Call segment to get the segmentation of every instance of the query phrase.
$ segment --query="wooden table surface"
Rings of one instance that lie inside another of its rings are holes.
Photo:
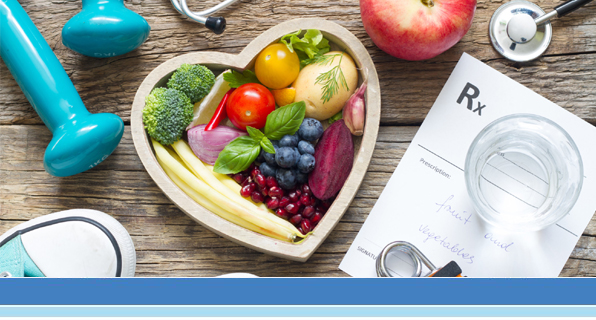
[[[122,56],[105,59],[87,58],[67,49],[61,42],[61,29],[67,21],[82,9],[80,0],[20,0],[23,6],[59,58],[90,112],[114,112],[123,118],[126,128],[122,142],[109,158],[92,170],[67,178],[52,177],[43,170],[43,153],[52,136],[32,108],[4,64],[0,61],[0,234],[19,223],[56,211],[77,208],[90,208],[110,213],[130,231],[137,250],[137,276],[182,277],[214,276],[232,272],[248,272],[261,276],[287,276],[336,277],[347,276],[338,266],[462,53],[468,53],[589,122],[596,125],[596,31],[596,5],[588,5],[567,17],[553,22],[554,35],[550,47],[542,58],[530,63],[513,63],[501,57],[493,50],[488,37],[488,23],[493,12],[506,1],[479,0],[472,27],[460,43],[436,58],[422,62],[409,62],[396,59],[377,49],[363,29],[357,0],[243,0],[222,12],[229,23],[224,35],[216,35],[203,27],[184,18],[174,10],[169,0],[125,0],[126,6],[145,17],[152,29],[149,38],[139,49]],[[318,17],[337,22],[351,31],[362,41],[375,62],[381,83],[382,105],[381,127],[372,161],[357,196],[339,224],[307,263],[298,263],[266,255],[235,244],[210,232],[190,219],[164,196],[145,171],[135,151],[130,134],[130,109],[137,88],[148,73],[164,61],[184,53],[206,50],[236,53],[262,32],[279,23],[297,17]],[[596,220],[592,218],[560,276],[596,276]],[[204,4],[213,5],[219,0],[190,1],[191,10],[199,11]],[[554,0],[533,1],[546,10],[560,3]]]

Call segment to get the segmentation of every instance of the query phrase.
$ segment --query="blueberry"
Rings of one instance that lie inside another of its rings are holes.
[[[276,149],[275,160],[278,166],[285,168],[290,168],[296,165],[299,159],[300,155],[297,148],[285,147],[280,147]]]
[[[274,147],[279,147],[279,140],[270,140]]]
[[[301,184],[309,182],[308,181],[308,174],[300,172],[301,171],[295,170],[294,172],[296,179],[297,183]]]
[[[311,118],[305,118],[299,128],[298,132],[302,140],[310,141],[314,141],[318,139],[322,136],[324,130],[321,124],[318,120]]]
[[[275,158],[276,158],[275,154],[264,152],[263,156],[266,163],[270,165],[271,166],[277,166],[277,164]],[[276,151],[277,154],[278,146],[277,148],[274,144],[274,148]]]
[[[297,165],[299,171],[303,173],[308,173],[312,171],[314,169],[315,165],[315,159],[313,155],[309,154],[302,154]]]
[[[277,166],[275,166],[269,165],[266,161],[259,166],[261,173],[267,177],[270,176],[276,176]]]
[[[299,139],[294,135],[284,135],[279,141],[279,146],[284,147],[296,147],[298,143]]]
[[[293,171],[288,169],[279,168],[277,171],[276,175],[276,179],[280,187],[284,189],[292,189],[295,187],[296,183],[296,177]]]
[[[261,148],[261,151],[259,155],[256,160],[257,162],[262,163],[266,161],[264,157],[265,152],[264,149]]]
[[[313,154],[314,156],[315,150],[315,149],[313,145],[307,141],[303,140],[301,140],[298,144],[298,149],[301,154]]]

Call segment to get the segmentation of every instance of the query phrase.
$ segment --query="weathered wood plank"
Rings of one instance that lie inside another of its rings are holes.
[[[131,234],[137,250],[137,276],[214,276],[231,272],[250,272],[260,276],[347,276],[337,267],[358,232],[419,127],[381,127],[372,161],[367,174],[355,199],[341,221],[316,253],[305,263],[292,262],[266,255],[235,244],[214,234],[192,220],[170,202],[148,176],[135,152],[130,135],[130,129],[127,125],[123,140],[112,156],[94,169],[72,177],[58,178],[48,175],[42,168],[43,153],[51,135],[43,125],[11,125],[0,127],[0,234],[22,222],[48,213],[75,208],[87,208],[99,210],[109,213],[122,223]],[[596,276],[596,218],[592,218],[560,276]]]
[[[216,35],[200,25],[187,20],[175,11],[168,0],[126,0],[126,5],[146,18],[152,27],[151,35],[145,44],[135,51],[119,57],[100,59],[84,57],[67,49],[61,42],[61,28],[71,17],[80,11],[82,1],[74,0],[52,2],[45,0],[22,0],[22,4],[59,58],[91,112],[114,112],[128,122],[134,94],[145,76],[158,65],[180,54],[201,50],[208,50],[238,53],[253,39],[267,29],[281,22],[298,17],[319,17],[337,22],[353,32],[366,46],[376,65],[382,87],[382,123],[388,125],[421,123],[462,53],[467,52],[579,116],[592,123],[596,123],[596,96],[591,94],[596,86],[596,27],[596,5],[590,5],[577,11],[573,15],[553,22],[554,35],[552,43],[544,58],[525,64],[512,63],[502,58],[492,49],[487,34],[488,22],[495,9],[506,1],[479,1],[472,28],[460,43],[440,56],[426,62],[408,62],[393,58],[377,49],[363,29],[357,0],[309,0],[287,1],[263,0],[242,1],[221,12],[228,21],[228,28],[223,35]],[[0,64],[0,124],[39,124],[40,120],[28,103],[4,64]],[[554,0],[534,1],[547,10],[559,3]],[[208,0],[200,6],[213,5],[217,0]],[[191,4],[195,10],[199,10],[198,4]]]

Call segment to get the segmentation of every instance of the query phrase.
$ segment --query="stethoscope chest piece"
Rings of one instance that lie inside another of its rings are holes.
[[[552,36],[552,27],[550,22],[536,26],[535,19],[546,14],[541,8],[530,2],[523,0],[514,0],[503,5],[497,9],[490,20],[489,33],[492,44],[499,53],[508,59],[519,62],[526,62],[537,58],[545,52],[551,42]]]

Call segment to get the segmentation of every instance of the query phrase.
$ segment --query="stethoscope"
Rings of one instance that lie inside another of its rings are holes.
[[[214,17],[208,16],[214,13],[229,6],[239,0],[226,0],[222,2],[217,5],[203,11],[199,12],[192,12],[189,8],[187,4],[186,0],[171,0],[172,3],[177,11],[182,14],[197,22],[204,24],[207,28],[213,31],[214,33],[219,34],[223,33],[226,26],[226,22],[225,18],[221,17]]]
[[[511,61],[524,62],[529,61],[537,58],[545,52],[552,38],[552,28],[550,20],[565,16],[593,0],[570,0],[554,8],[555,9],[547,14],[537,5],[524,0],[514,0],[499,7],[492,16],[489,26],[489,33],[491,41],[495,49],[502,55]]]

